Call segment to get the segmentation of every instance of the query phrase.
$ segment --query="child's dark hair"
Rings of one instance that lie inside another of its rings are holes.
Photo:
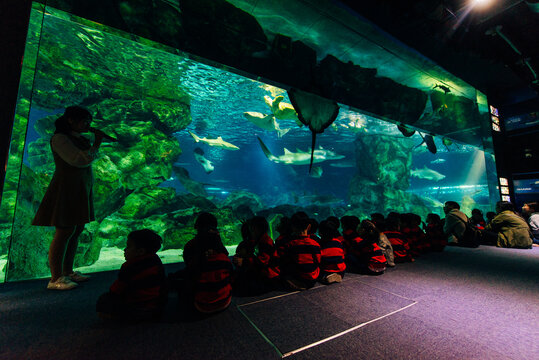
[[[356,216],[343,216],[340,220],[343,231],[350,230],[352,230],[357,231],[358,225],[359,227],[360,222],[359,218]]]
[[[203,212],[198,215],[198,216],[195,222],[194,227],[197,231],[217,230],[217,218],[213,215],[207,212]]]
[[[305,230],[310,224],[310,219],[308,215],[304,212],[300,211],[292,215],[290,222],[293,232],[301,232]]]
[[[248,221],[249,227],[250,227],[257,230],[257,232],[261,233],[265,233],[269,232],[269,226],[268,222],[265,217],[261,216],[255,216]]]
[[[290,218],[289,218],[285,216],[281,218],[276,228],[277,232],[279,232],[279,234],[283,236],[287,236],[291,234],[292,230],[291,227]]]
[[[337,226],[333,221],[327,220],[325,220],[319,223],[318,232],[321,238],[325,240],[325,239],[338,237],[339,235],[337,228],[338,224]]]
[[[380,236],[380,232],[376,227],[374,223],[368,220],[363,220],[360,225],[359,230],[360,236],[364,238],[364,240],[368,242],[369,243],[377,243],[379,240]]]
[[[500,212],[510,210],[510,211],[514,211],[514,206],[511,202],[503,201],[498,201],[496,205],[497,209],[499,209]]]
[[[55,128],[56,126],[55,134],[58,133],[69,134],[71,131],[71,126],[68,119],[80,120],[88,118],[91,120],[92,116],[90,112],[86,109],[82,107],[78,106],[70,106],[65,109],[64,114],[59,117],[55,122]]]
[[[337,232],[340,225],[340,221],[338,217],[334,216],[329,216],[326,220],[333,223],[335,226],[335,227],[337,230]]]
[[[441,219],[439,215],[434,213],[429,213],[426,219],[427,223],[431,223],[438,224],[441,222]]]
[[[135,230],[128,234],[128,241],[130,241],[138,248],[143,248],[148,253],[152,253],[154,254],[161,248],[162,240],[161,236],[149,229],[143,229],[139,230]]]
[[[312,218],[309,219],[309,224],[311,225],[309,230],[309,234],[314,234],[318,231],[319,225],[318,221],[316,219]]]

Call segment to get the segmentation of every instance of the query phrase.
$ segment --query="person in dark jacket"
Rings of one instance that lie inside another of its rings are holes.
[[[107,319],[130,320],[156,320],[160,318],[167,300],[167,293],[164,268],[160,258],[156,253],[161,247],[162,239],[158,234],[148,229],[132,231],[128,236],[127,243],[124,253],[126,262],[122,265],[118,275],[118,279],[111,286],[109,292],[102,294],[97,303],[96,309],[100,317]]]

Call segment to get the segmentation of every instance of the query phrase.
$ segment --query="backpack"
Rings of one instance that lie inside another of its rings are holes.
[[[462,237],[457,240],[459,240],[458,245],[464,247],[476,248],[480,245],[481,241],[482,235],[481,231],[468,219],[468,221],[463,221],[460,217],[456,217],[460,220],[465,223],[465,231]]]

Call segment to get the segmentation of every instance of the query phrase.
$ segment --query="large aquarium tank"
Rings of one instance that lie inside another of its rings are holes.
[[[240,241],[241,221],[256,214],[265,216],[274,228],[279,219],[300,210],[319,220],[332,216],[356,215],[363,219],[375,212],[414,212],[424,217],[431,212],[443,215],[442,206],[447,199],[459,202],[464,212],[469,214],[473,208],[490,211],[496,198],[494,157],[489,147],[488,108],[486,98],[477,91],[468,101],[470,114],[459,114],[485,120],[483,144],[468,144],[449,134],[441,134],[419,127],[448,112],[462,99],[433,80],[423,88],[426,101],[418,126],[406,126],[389,117],[340,104],[337,119],[317,137],[315,148],[311,149],[311,131],[299,121],[286,86],[182,52],[154,41],[115,29],[36,3],[31,14],[18,102],[0,214],[0,281],[48,277],[47,251],[55,228],[30,226],[31,222],[54,172],[54,165],[49,142],[54,130],[54,122],[68,105],[83,105],[93,114],[93,125],[119,140],[101,145],[99,160],[94,161],[96,221],[89,223],[81,236],[75,263],[78,271],[89,272],[118,269],[122,262],[127,233],[135,229],[151,228],[165,239],[159,254],[165,263],[181,261],[182,248],[195,234],[193,226],[197,214],[206,210],[217,216],[222,239],[231,252]],[[314,154],[314,162],[309,172],[311,150]]]

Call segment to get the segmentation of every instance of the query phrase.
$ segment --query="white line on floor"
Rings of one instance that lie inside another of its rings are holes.
[[[346,334],[350,332],[354,331],[364,326],[387,317],[404,310],[418,303],[416,302],[408,305],[402,308],[389,313],[361,324],[337,334],[300,348],[286,353],[282,355],[282,358],[289,357],[287,356],[293,355],[307,349],[314,347],[323,343],[329,341]]]

